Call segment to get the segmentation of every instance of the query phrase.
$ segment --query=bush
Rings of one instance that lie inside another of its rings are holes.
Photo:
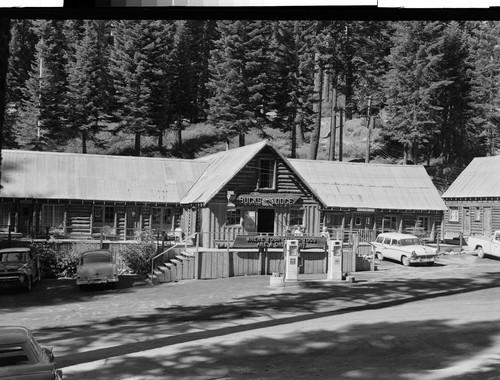
[[[31,244],[31,247],[35,253],[39,255],[42,277],[45,278],[73,278],[75,277],[81,253],[96,248],[95,244],[81,243],[73,244],[69,247],[62,248],[55,242],[37,242]]]
[[[151,261],[156,253],[156,245],[153,239],[153,237],[150,231],[144,231],[138,236],[138,240],[133,244],[128,245],[121,253],[123,259],[131,270],[137,274],[148,274],[151,269]]]

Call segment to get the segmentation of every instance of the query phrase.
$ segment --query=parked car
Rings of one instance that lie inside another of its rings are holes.
[[[405,267],[415,263],[425,263],[430,266],[434,264],[437,253],[436,249],[425,245],[423,243],[418,237],[410,234],[396,233],[382,233],[377,236],[375,241],[371,243],[373,252],[380,261],[386,258],[401,262]]]
[[[493,235],[488,237],[484,236],[478,236],[474,235],[466,238],[467,246],[471,249],[476,253],[478,257],[482,258],[486,255],[500,257],[500,230],[496,230]]]
[[[22,287],[29,291],[31,290],[34,283],[40,281],[41,277],[41,271],[39,257],[29,248],[7,248],[3,249],[0,249],[0,287]]]
[[[117,266],[115,262],[113,254],[109,251],[105,249],[99,249],[95,250],[87,251],[81,254],[79,264],[77,270],[76,284],[81,288],[82,288],[88,285],[99,284],[110,284],[115,285],[119,280]]]
[[[39,345],[29,329],[19,326],[0,326],[0,379],[15,380],[61,380],[63,377],[62,370],[57,367],[53,353],[51,349],[43,348]]]

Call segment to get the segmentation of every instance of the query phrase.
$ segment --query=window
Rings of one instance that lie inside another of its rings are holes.
[[[325,215],[325,225],[329,228],[341,228],[343,227],[344,217],[345,219],[345,225],[349,225],[350,221],[350,216],[346,216],[341,214],[332,214],[330,213]]]
[[[156,230],[172,230],[173,225],[172,224],[172,217],[173,213],[171,208],[157,207],[152,207],[152,228]]]
[[[8,204],[0,204],[0,230],[4,230],[7,231],[10,224],[10,205]]]
[[[41,226],[44,227],[48,227],[63,228],[64,224],[64,205],[55,205],[46,204],[42,205]]]
[[[276,164],[275,160],[266,160],[264,159],[259,161],[259,180],[258,187],[261,189],[271,189],[275,188],[275,174]]]
[[[21,365],[30,364],[29,359],[24,350],[22,346],[11,346],[7,345],[2,347],[0,350],[0,367]]]
[[[398,217],[396,216],[383,216],[382,223],[382,227],[383,231],[397,231],[398,229]]]
[[[115,206],[94,206],[93,221],[93,226],[98,227],[109,226],[115,228]]]
[[[234,209],[229,211],[228,211],[226,215],[226,225],[241,225],[241,210],[239,209]]]
[[[474,210],[474,220],[476,221],[480,221],[481,219],[481,208],[479,207],[475,207]]]
[[[299,225],[303,225],[304,210],[298,209],[293,209],[291,210],[290,211],[290,216],[289,225],[292,226]]]
[[[356,216],[354,220],[355,224],[354,222],[355,226],[359,226],[357,227],[361,226],[361,217],[357,216]]]
[[[459,208],[457,207],[450,207],[449,212],[448,218],[449,222],[459,222]]]

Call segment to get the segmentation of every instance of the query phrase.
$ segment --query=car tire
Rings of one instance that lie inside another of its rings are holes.
[[[32,277],[30,276],[28,276],[25,290],[29,292],[32,290],[33,280],[32,282]]]
[[[384,257],[382,253],[378,252],[376,252],[376,257],[379,261],[383,261],[384,259]]]
[[[476,250],[477,256],[480,258],[484,258],[484,251],[482,247],[478,247]]]
[[[410,260],[407,256],[403,255],[402,257],[401,255],[401,263],[406,267],[408,267],[410,264]]]

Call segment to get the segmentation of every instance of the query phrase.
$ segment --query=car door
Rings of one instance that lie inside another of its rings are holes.
[[[496,233],[491,242],[491,255],[500,257],[500,233]]]
[[[391,238],[388,246],[387,247],[385,257],[395,260],[399,260],[399,244],[398,239],[394,238]]]

